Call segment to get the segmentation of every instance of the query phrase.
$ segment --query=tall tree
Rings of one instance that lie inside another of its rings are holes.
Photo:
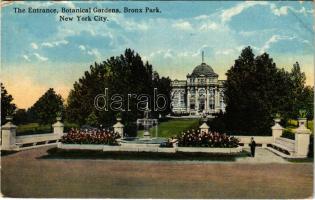
[[[12,95],[8,94],[8,93],[3,84],[2,82],[1,85],[1,124],[4,124],[6,116],[10,115],[14,115],[13,114],[16,108],[16,106],[13,102],[12,104],[13,99]]]
[[[93,112],[97,117],[98,124],[105,126],[115,122],[115,116],[117,113],[121,113],[126,127],[127,132],[135,132],[135,122],[138,117],[142,117],[143,113],[137,109],[137,105],[138,99],[132,95],[148,94],[151,97],[149,102],[152,106],[155,83],[164,87],[169,87],[166,80],[160,81],[159,77],[153,74],[152,66],[148,62],[144,63],[139,55],[130,49],[126,49],[123,55],[112,57],[101,63],[95,63],[94,66],[90,66],[90,70],[85,72],[83,77],[80,78],[75,84],[69,95],[67,105],[67,117],[69,121],[75,122],[81,125],[88,123],[89,115]],[[101,111],[96,109],[94,103],[95,98],[97,95],[105,93],[105,88],[107,88],[107,96],[110,104],[111,98],[113,95],[118,94],[122,96],[123,109],[119,111],[113,111],[108,105],[108,111]],[[160,88],[161,92],[167,93],[168,89],[164,89]],[[154,77],[158,77],[156,81]]]
[[[291,93],[292,103],[292,108],[290,114],[291,117],[296,118],[298,115],[300,109],[304,109],[305,108],[304,95],[303,95],[305,84],[306,78],[305,73],[301,72],[300,66],[298,62],[296,62],[293,66],[293,67],[290,74],[289,75],[291,82],[291,89],[292,95]]]
[[[314,115],[314,87],[306,86],[305,86],[303,90],[300,99],[302,103],[303,101],[303,105],[301,105],[301,108],[306,110],[307,112],[307,118],[309,119],[313,119]]]
[[[53,88],[50,88],[44,93],[28,111],[29,112],[33,114],[36,121],[42,124],[51,124],[55,122],[56,118],[58,112],[63,112],[64,110],[63,101],[62,97],[58,94],[56,94]]]
[[[27,109],[17,109],[16,111],[13,119],[15,124],[19,125],[20,124],[24,124],[32,121],[29,120],[29,116],[26,110]]]
[[[234,133],[245,133],[257,135],[262,135],[269,134],[271,131],[270,127],[274,124],[272,119],[275,113],[279,112],[283,107],[281,102],[289,97],[289,93],[286,92],[288,89],[284,82],[288,81],[285,73],[277,68],[276,65],[266,52],[265,53],[255,58],[251,48],[247,47],[242,52],[239,58],[235,62],[235,63],[227,73],[227,80],[225,83],[225,96],[227,105],[226,110],[226,125],[228,130],[234,131]]]

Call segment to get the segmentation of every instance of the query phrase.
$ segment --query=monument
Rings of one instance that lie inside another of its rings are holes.
[[[139,126],[143,126],[144,133],[143,134],[143,138],[140,139],[144,140],[151,140],[151,136],[149,130],[149,129],[155,125],[155,137],[157,137],[157,123],[158,123],[157,119],[153,119],[149,118],[150,116],[150,111],[147,104],[146,108],[144,112],[144,118],[140,119],[137,119],[137,126],[139,130]]]

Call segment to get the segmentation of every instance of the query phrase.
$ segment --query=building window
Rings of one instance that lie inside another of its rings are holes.
[[[195,103],[191,103],[190,105],[190,109],[194,110],[195,108]]]

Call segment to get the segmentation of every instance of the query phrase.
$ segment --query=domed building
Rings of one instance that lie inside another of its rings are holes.
[[[219,113],[220,111],[225,112],[224,96],[223,91],[223,80],[218,80],[218,74],[216,74],[211,66],[205,63],[202,54],[202,63],[194,68],[191,74],[187,74],[187,80],[175,80],[171,82],[172,89],[171,96],[172,102],[171,102],[173,114],[178,115],[200,115],[204,114],[211,115],[215,113]]]

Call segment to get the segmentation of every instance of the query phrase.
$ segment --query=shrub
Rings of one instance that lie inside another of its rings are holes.
[[[217,132],[211,132],[207,133],[198,131],[200,130],[195,131],[194,129],[191,130],[183,133],[177,136],[178,142],[178,146],[183,147],[204,147],[225,148],[230,148],[239,146],[239,140],[236,138],[232,136],[228,136],[225,134],[221,134]]]
[[[83,130],[75,129],[71,129],[66,135],[62,136],[61,141],[62,143],[69,144],[101,144],[114,145],[118,145],[117,140],[120,137],[119,134],[115,133],[112,131],[107,130],[103,129],[102,130],[98,129],[89,129]]]
[[[310,137],[310,141],[308,155],[309,158],[313,158],[314,156],[314,134],[311,134]]]
[[[281,136],[282,137],[290,139],[295,140],[295,135],[292,131],[292,129],[288,128],[284,129],[284,130]]]

